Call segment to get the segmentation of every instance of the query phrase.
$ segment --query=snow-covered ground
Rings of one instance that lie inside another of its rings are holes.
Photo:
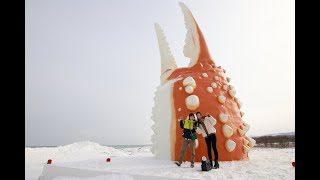
[[[185,179],[260,179],[295,179],[295,169],[291,164],[295,159],[295,148],[280,149],[272,148],[263,148],[253,147],[249,153],[249,160],[225,162],[219,162],[220,168],[205,172],[201,171],[201,163],[196,163],[194,168],[190,168],[190,162],[183,163],[182,167],[177,167],[172,161],[162,160],[157,160],[151,152],[149,147],[127,148],[119,149],[103,146],[93,142],[78,142],[68,145],[49,148],[25,148],[25,172],[26,180],[37,180],[41,174],[44,166],[48,159],[52,159],[52,165],[62,167],[101,171],[110,174],[101,175],[94,177],[70,177],[62,176],[54,178],[54,180],[63,180],[67,179],[76,180],[129,179],[127,180],[140,179],[153,179],[150,177],[161,177]],[[106,157],[111,157],[111,162],[106,162]],[[139,179],[136,175],[142,175]]]

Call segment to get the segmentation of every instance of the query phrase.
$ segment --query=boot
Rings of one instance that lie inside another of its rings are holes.
[[[176,165],[180,167],[182,163],[179,162],[175,162]]]
[[[190,166],[192,169],[194,166],[194,164],[192,162]]]
[[[210,164],[212,168],[213,166],[213,162],[210,158]]]
[[[213,169],[218,169],[219,167],[219,165],[218,160],[214,160],[215,162]]]

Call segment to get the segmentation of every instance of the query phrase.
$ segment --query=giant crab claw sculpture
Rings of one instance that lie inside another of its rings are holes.
[[[157,34],[161,58],[161,84],[155,93],[152,119],[154,122],[152,129],[154,133],[151,139],[153,144],[152,151],[158,159],[178,160],[182,142],[182,130],[177,119],[182,116],[186,117],[190,112],[195,113],[200,110],[203,114],[210,113],[217,121],[216,125],[217,147],[219,154],[219,160],[224,161],[239,160],[248,158],[248,151],[254,146],[255,140],[245,135],[250,126],[242,120],[243,113],[240,109],[242,105],[241,101],[235,97],[236,91],[234,87],[229,84],[231,79],[226,76],[226,72],[221,66],[217,67],[210,54],[203,35],[199,27],[192,14],[185,4],[179,3],[183,13],[187,32],[184,49],[184,55],[190,59],[189,67],[178,68],[174,58],[171,54],[170,49],[160,25],[155,24],[155,29]],[[204,138],[198,134],[198,145],[196,149],[196,162],[200,162],[202,156],[207,156],[207,148]],[[188,148],[184,160],[190,161],[190,152]]]

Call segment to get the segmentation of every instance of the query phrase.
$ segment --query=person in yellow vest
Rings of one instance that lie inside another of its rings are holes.
[[[197,112],[196,114],[199,124],[200,125],[196,128],[196,132],[199,134],[203,134],[202,135],[205,139],[207,147],[207,150],[210,162],[214,169],[218,169],[219,168],[218,157],[218,151],[216,145],[216,130],[214,127],[217,121],[209,114],[206,115],[208,116],[202,116],[200,112]],[[214,159],[215,163],[213,167],[211,148],[211,146],[212,146],[214,153]]]
[[[196,127],[195,116],[193,113],[189,113],[189,118],[185,120],[179,119],[180,121],[180,126],[183,130],[183,135],[182,133],[183,139],[181,150],[179,157],[179,161],[174,163],[180,167],[185,154],[187,145],[190,144],[191,156],[191,166],[189,167],[193,168],[194,167],[195,155],[195,145],[196,147],[195,139],[191,137],[194,135],[196,135],[195,132]]]

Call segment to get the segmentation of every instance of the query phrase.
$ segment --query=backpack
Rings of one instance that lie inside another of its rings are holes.
[[[205,160],[204,162],[202,159],[201,170],[204,171],[210,171],[212,168],[211,164],[209,160]]]

